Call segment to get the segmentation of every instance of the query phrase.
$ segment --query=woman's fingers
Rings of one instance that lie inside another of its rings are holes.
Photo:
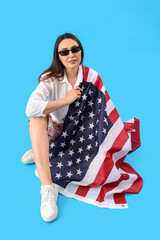
[[[81,88],[77,86],[76,88],[75,86],[75,89],[83,91],[82,90]]]

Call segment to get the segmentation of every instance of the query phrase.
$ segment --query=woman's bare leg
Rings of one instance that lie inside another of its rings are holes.
[[[51,175],[49,163],[49,147],[48,128],[48,120],[47,116],[45,117],[31,117],[30,120],[30,124],[29,128],[31,141],[32,145],[33,153],[36,166],[41,183],[41,186],[46,185],[52,184],[53,183],[51,177]]]

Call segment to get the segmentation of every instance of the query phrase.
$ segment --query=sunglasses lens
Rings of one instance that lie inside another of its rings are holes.
[[[80,51],[80,47],[78,46],[73,48],[72,49],[72,53],[75,53]]]
[[[69,51],[68,50],[64,50],[60,52],[61,56],[65,56],[69,54]]]
[[[74,47],[71,49],[72,53],[76,53],[80,51],[81,50],[79,46],[75,47]],[[69,50],[64,50],[59,52],[61,56],[65,56],[69,54]]]

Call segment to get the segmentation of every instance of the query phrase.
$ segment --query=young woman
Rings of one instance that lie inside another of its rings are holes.
[[[32,149],[25,153],[22,159],[22,163],[30,163],[35,162],[36,166],[36,175],[40,178],[41,184],[41,188],[40,192],[42,195],[40,211],[44,221],[52,221],[57,217],[58,209],[56,204],[58,193],[52,181],[49,162],[49,144],[63,131],[63,123],[70,104],[81,97],[81,93],[82,89],[78,86],[82,79],[82,64],[84,55],[83,48],[79,40],[73,35],[69,33],[64,34],[59,36],[55,43],[53,60],[51,66],[38,77],[39,84],[35,90],[34,90],[29,99],[26,108],[26,114],[29,118],[28,122],[32,147]]]

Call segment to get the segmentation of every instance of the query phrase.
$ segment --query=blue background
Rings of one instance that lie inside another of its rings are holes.
[[[82,239],[86,240],[113,239],[160,239],[159,218],[160,213],[159,206],[160,192],[159,185],[160,153],[159,148],[159,109],[160,73],[159,69],[160,63],[160,2],[156,0],[134,0],[128,1],[124,0],[74,1],[20,1],[16,0],[1,2],[0,11],[1,32],[0,45],[1,91],[0,98],[1,154],[0,177],[1,184],[0,199],[0,231],[1,239],[35,239]],[[27,150],[31,149],[31,145],[28,127],[28,119],[24,112],[29,96],[38,84],[38,76],[51,65],[55,40],[59,35],[69,31],[79,38],[84,48],[84,65],[96,70],[100,75],[111,98],[122,120],[126,121],[133,117],[140,118],[141,136],[142,146],[126,157],[126,161],[143,177],[144,183],[142,190],[139,194],[126,195],[129,209],[110,209],[100,208],[59,194],[58,201],[59,216],[53,223],[45,223],[40,217],[40,180],[34,175],[35,165],[24,165],[21,161],[21,157]]]

